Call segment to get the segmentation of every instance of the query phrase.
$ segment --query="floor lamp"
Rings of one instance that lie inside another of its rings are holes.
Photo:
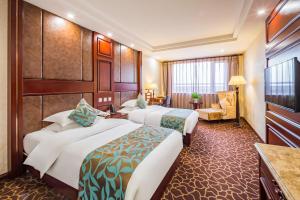
[[[229,82],[230,87],[231,86],[234,86],[236,90],[236,122],[238,127],[240,127],[240,118],[239,101],[239,86],[247,84],[246,83],[246,81],[243,76],[232,76]]]

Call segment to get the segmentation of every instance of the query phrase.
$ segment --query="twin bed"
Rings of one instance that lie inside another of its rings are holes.
[[[191,135],[197,122],[198,116],[192,111],[177,112],[176,109],[166,108],[155,106],[151,106],[144,109],[136,109],[129,112],[129,120],[119,119],[107,119],[98,117],[91,127],[71,126],[63,130],[58,130],[53,124],[38,131],[27,134],[23,139],[24,152],[26,156],[24,163],[32,172],[42,178],[49,184],[72,199],[106,199],[112,197],[118,199],[137,199],[135,200],[157,199],[161,196],[178,163],[178,157],[183,147],[182,135]],[[180,131],[172,129],[160,127],[163,121],[167,122],[174,120],[174,114],[178,115],[186,116],[184,121],[180,120],[181,126]]]

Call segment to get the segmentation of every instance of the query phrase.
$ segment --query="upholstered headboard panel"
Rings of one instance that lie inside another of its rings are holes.
[[[55,113],[66,110],[73,109],[83,96],[93,106],[93,85],[92,32],[80,26],[70,22],[28,3],[24,2],[23,9],[23,69],[22,67],[24,83],[23,84],[23,133],[26,134],[30,132],[38,130],[47,124],[41,121],[42,119]]]
[[[107,110],[111,104],[115,104],[116,110],[125,101],[136,97],[141,88],[141,60],[142,56],[141,52],[132,49],[100,34],[89,30],[26,2],[24,2],[22,13],[23,31],[22,37],[23,47],[22,63],[23,81],[23,91],[22,128],[24,134],[37,130],[46,125],[42,119],[54,113],[74,108],[83,96],[90,104],[99,109]]]

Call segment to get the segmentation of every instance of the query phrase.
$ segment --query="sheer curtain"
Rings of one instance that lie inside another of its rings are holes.
[[[191,93],[194,92],[201,94],[203,102],[203,107],[210,107],[211,103],[215,103],[217,99],[216,91],[225,91],[229,90],[228,84],[229,80],[232,75],[238,75],[239,67],[239,60],[238,56],[227,56],[225,57],[206,58],[196,59],[192,59],[179,61],[165,62],[163,64],[163,88],[165,95],[168,95],[172,97],[172,106],[180,108],[191,108],[192,106],[189,102],[191,99]]]

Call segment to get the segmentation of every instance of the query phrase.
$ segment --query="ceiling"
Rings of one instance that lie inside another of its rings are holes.
[[[279,0],[172,0],[88,0],[71,0],[67,1],[55,0],[26,0],[31,3],[65,18],[71,13],[76,17],[70,20],[92,30],[105,34],[109,32],[113,33],[112,38],[126,45],[134,44],[134,48],[141,50],[146,54],[150,55],[159,60],[171,60],[239,53],[244,52],[258,34],[264,28],[264,21],[268,14]],[[266,14],[261,16],[256,15],[258,9],[266,9]]]

